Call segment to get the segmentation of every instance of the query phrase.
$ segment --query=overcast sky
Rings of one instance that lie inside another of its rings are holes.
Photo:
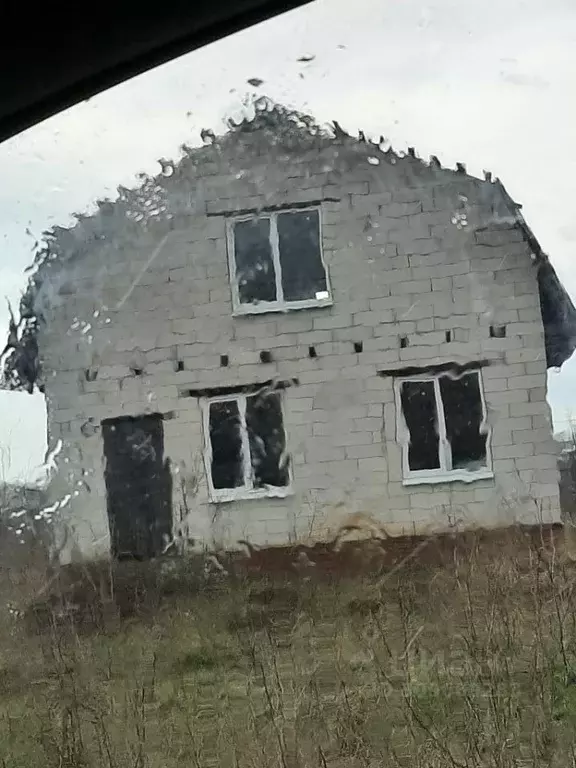
[[[133,185],[137,171],[158,172],[158,157],[177,157],[180,143],[199,144],[201,127],[222,131],[225,116],[240,116],[245,95],[257,92],[314,114],[321,122],[335,119],[351,131],[361,128],[374,135],[384,134],[400,150],[413,145],[424,158],[435,153],[446,166],[462,160],[473,174],[488,168],[503,180],[513,198],[524,204],[523,212],[572,296],[576,296],[576,154],[573,149],[576,127],[576,3],[572,0],[439,0],[431,4],[408,0],[320,0],[181,58],[81,104],[1,145],[0,232],[1,237],[0,282],[2,292],[16,300],[24,284],[23,270],[31,261],[34,242],[49,225],[70,223],[71,212],[86,211],[97,197],[114,196],[117,184]],[[0,472],[10,479],[31,473],[45,451],[43,398],[0,392]],[[576,359],[550,375],[550,398],[557,428],[563,427],[571,410],[576,414]],[[265,84],[253,90],[245,81],[258,76]],[[6,307],[0,302],[0,328],[7,325]],[[316,56],[310,64],[296,61],[302,55]]]

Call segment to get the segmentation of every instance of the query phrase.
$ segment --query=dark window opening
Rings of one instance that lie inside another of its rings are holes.
[[[439,382],[444,411],[447,438],[451,448],[452,469],[475,469],[486,466],[487,453],[486,448],[487,434],[481,431],[484,418],[479,379],[478,375],[474,373],[455,379],[448,376],[440,377]]]
[[[246,405],[246,424],[249,440],[254,487],[261,488],[267,485],[281,487],[288,485],[288,465],[285,451],[286,447],[281,408],[280,398],[278,394],[269,394],[264,396],[257,395],[247,398]]]
[[[440,468],[439,447],[439,438],[437,426],[437,411],[433,381],[406,381],[402,383],[401,394],[402,409],[410,437],[409,438],[408,463],[411,471],[427,470]]]
[[[319,298],[328,291],[325,271],[321,258],[319,224],[319,211],[307,211],[280,213],[277,219],[279,257],[281,268],[281,277],[284,299],[288,302]]]
[[[273,360],[272,354],[271,352],[266,350],[262,350],[259,355],[261,363],[271,363]]]
[[[445,339],[447,343],[450,343],[452,340],[452,331],[448,330],[445,333]]]
[[[354,342],[354,349],[355,353],[361,353],[363,350],[363,342],[361,341],[357,342]]]
[[[234,226],[234,252],[239,299],[241,304],[276,301],[276,277],[270,238],[270,218],[253,218],[248,220],[236,222]]]
[[[408,347],[409,341],[407,336],[403,335],[404,336],[400,336],[399,343],[400,341],[400,348],[404,348]]]
[[[227,400],[209,402],[209,434],[211,457],[211,478],[214,491],[239,489],[250,491],[275,487],[280,489],[289,485],[289,466],[283,422],[280,393],[267,391],[247,396],[243,395]]]
[[[309,346],[308,350],[308,354],[309,358],[313,358],[311,359],[317,358],[317,354],[316,350],[314,346]]]
[[[182,360],[178,360],[176,363],[176,372],[180,372],[184,371],[184,363]]]
[[[229,363],[229,356],[226,354],[222,354],[220,357],[220,366],[223,367],[228,367]]]
[[[269,212],[264,216],[233,222],[233,251],[238,292],[238,300],[241,305],[263,302],[281,305],[312,301],[326,301],[329,297],[326,272],[322,261],[320,235],[320,215],[318,210],[305,209],[281,212]]]
[[[232,400],[214,402],[210,404],[209,432],[212,453],[211,470],[212,485],[216,489],[236,488],[244,485],[244,467],[240,421],[240,416],[237,401]]]
[[[480,373],[476,370],[457,376],[447,372],[425,379],[404,379],[400,385],[400,405],[407,429],[406,470],[408,474],[433,470],[448,472],[456,470],[477,471],[487,468],[487,450],[488,432],[485,428],[485,409],[481,391]]]

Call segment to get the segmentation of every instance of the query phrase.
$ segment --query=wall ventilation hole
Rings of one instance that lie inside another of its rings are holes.
[[[308,354],[309,358],[317,358],[317,354],[316,350],[314,346],[309,346],[308,350]]]
[[[96,381],[98,374],[98,370],[95,368],[88,368],[86,369],[85,370],[85,380],[88,382],[92,382]]]
[[[131,367],[130,369],[132,374],[137,377],[142,376],[143,372],[143,369],[141,368],[135,367]]]
[[[220,366],[223,367],[228,367],[229,363],[229,357],[227,354],[224,354],[220,355]]]
[[[490,338],[506,338],[506,325],[490,325]]]
[[[450,343],[452,340],[452,332],[451,330],[447,330],[445,333],[445,339],[447,343]]]
[[[402,335],[404,336],[400,336],[400,348],[404,348],[408,347],[409,341],[407,335]]]
[[[361,341],[356,341],[358,342],[354,342],[354,351],[357,353],[361,353],[363,350],[363,342]]]
[[[184,362],[180,360],[179,359],[176,363],[176,370],[177,372],[181,372],[184,371]]]
[[[263,363],[271,363],[273,359],[272,357],[272,353],[270,351],[266,350],[262,350],[260,353],[260,361]]]

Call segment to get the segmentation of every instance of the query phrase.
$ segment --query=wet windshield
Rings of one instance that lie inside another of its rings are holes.
[[[76,106],[0,145],[4,179],[0,223],[3,238],[0,364],[0,678],[0,744],[6,766],[307,766],[571,765],[574,748],[573,518],[576,495],[575,427],[576,344],[572,148],[576,117],[570,96],[576,85],[576,11],[566,2],[394,4],[362,0],[358,5],[318,0],[161,66]]]

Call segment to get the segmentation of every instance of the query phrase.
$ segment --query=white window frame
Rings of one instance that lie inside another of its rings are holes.
[[[332,306],[333,301],[328,269],[323,252],[322,209],[318,206],[308,206],[266,211],[240,216],[232,217],[227,220],[227,244],[230,278],[234,315],[243,315],[258,314],[275,311],[280,312],[309,308]],[[277,219],[279,215],[294,213],[303,213],[307,211],[314,211],[318,213],[320,259],[325,273],[327,298],[313,298],[296,301],[285,301],[282,283],[282,274],[280,261]],[[255,303],[241,303],[240,298],[239,286],[236,277],[235,242],[235,223],[255,219],[269,218],[270,222],[270,234],[271,254],[275,272],[276,292],[277,300],[269,302],[261,301]]]
[[[288,484],[284,486],[266,486],[262,488],[255,488],[253,484],[251,459],[249,439],[246,423],[246,400],[258,393],[247,394],[235,394],[203,398],[201,402],[203,419],[204,443],[204,460],[210,500],[214,502],[228,502],[241,499],[282,498],[292,495],[293,490],[292,461],[288,465]],[[237,402],[240,419],[240,427],[242,450],[244,485],[236,488],[224,489],[214,488],[212,480],[212,448],[210,436],[210,404],[218,402],[232,402]],[[281,390],[274,390],[273,394],[279,395],[283,427],[287,451],[288,441],[284,417],[284,399]]]
[[[394,385],[397,414],[397,439],[402,448],[403,486],[452,482],[461,482],[468,483],[480,480],[493,478],[491,442],[491,428],[488,421],[481,369],[473,369],[460,374],[452,374],[445,372],[434,374],[419,374],[395,379]],[[480,427],[481,432],[486,435],[486,466],[475,470],[451,469],[451,447],[446,432],[446,424],[443,403],[440,390],[440,380],[443,376],[458,379],[468,375],[474,375],[478,377],[479,390],[483,413],[483,417]],[[440,468],[425,470],[409,470],[409,447],[410,435],[402,407],[401,394],[403,383],[408,381],[427,382],[432,381],[434,385],[439,441],[439,452]]]

